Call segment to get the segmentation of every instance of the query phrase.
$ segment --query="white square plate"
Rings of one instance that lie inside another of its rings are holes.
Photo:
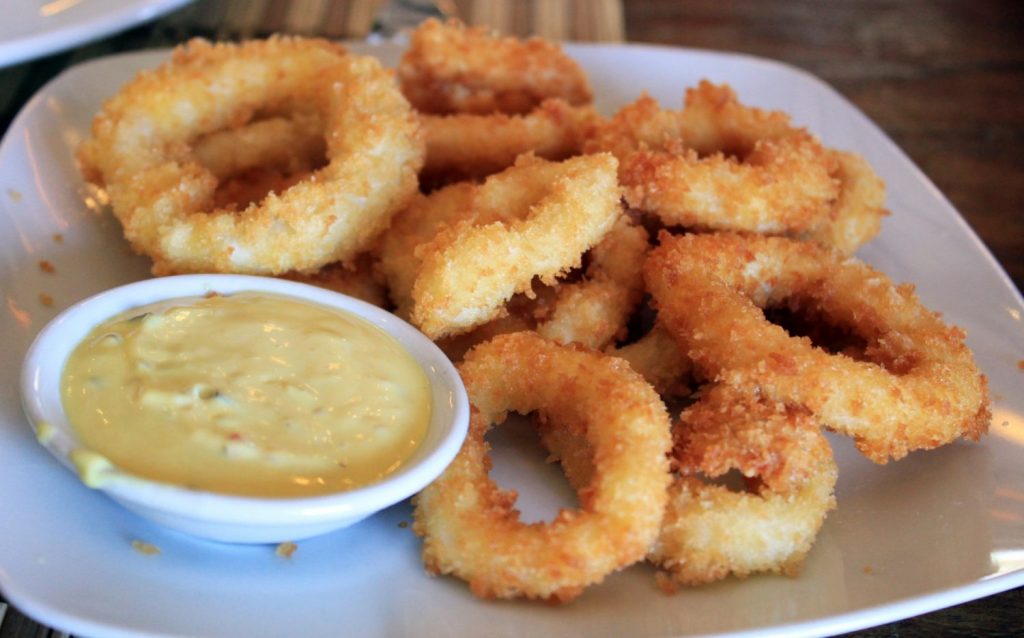
[[[117,225],[79,178],[72,155],[101,103],[138,69],[157,65],[166,52],[135,54],[98,60],[71,69],[46,86],[17,117],[0,147],[0,286],[5,300],[0,322],[0,586],[10,600],[34,618],[87,636],[136,634],[282,636],[384,635],[673,636],[704,634],[803,635],[838,633],[910,616],[1024,584],[1024,371],[1024,303],[1010,281],[941,193],[878,128],[830,88],[808,74],[774,62],[720,53],[638,46],[576,45],[567,48],[589,72],[603,112],[610,113],[645,90],[676,109],[684,90],[704,77],[732,84],[746,103],[787,111],[831,146],[861,152],[887,181],[892,216],[861,256],[899,281],[916,282],[922,301],[968,331],[968,341],[990,381],[994,399],[994,427],[981,444],[956,444],[879,467],[861,458],[846,439],[833,439],[840,468],[837,501],[799,577],[758,576],[665,595],[655,587],[652,569],[642,564],[615,575],[568,606],[478,601],[460,580],[425,576],[419,557],[419,541],[403,523],[411,520],[408,505],[396,506],[358,526],[302,543],[290,561],[276,557],[272,547],[235,547],[199,541],[154,527],[86,488],[36,443],[18,405],[16,382],[19,363],[33,335],[59,310],[97,291],[148,276],[148,261],[132,255]],[[396,45],[354,47],[394,63],[401,51]],[[519,483],[528,504],[543,499],[541,484]],[[153,557],[131,550],[133,539],[158,545],[162,553]],[[56,266],[53,275],[40,270],[41,259]],[[40,302],[41,293],[53,298],[51,307]]]

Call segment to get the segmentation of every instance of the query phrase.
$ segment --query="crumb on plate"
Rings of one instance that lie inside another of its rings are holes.
[[[157,555],[161,553],[161,550],[155,545],[139,540],[132,540],[131,545],[134,550],[143,555]]]

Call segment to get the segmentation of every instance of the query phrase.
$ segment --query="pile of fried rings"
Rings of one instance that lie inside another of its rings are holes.
[[[687,90],[682,110],[666,109],[644,94],[608,119],[595,112],[589,80],[577,63],[551,42],[500,37],[484,29],[430,20],[414,31],[396,72],[329,42],[283,37],[234,44],[186,43],[161,68],[140,74],[104,105],[78,155],[86,178],[104,188],[133,248],[152,257],[154,273],[233,272],[288,277],[336,289],[387,307],[417,325],[457,361],[473,405],[469,437],[448,471],[416,497],[414,531],[423,537],[423,561],[430,572],[461,577],[479,597],[568,601],[615,571],[646,559],[658,568],[658,583],[666,590],[760,572],[795,573],[834,503],[837,469],[824,429],[851,436],[862,453],[877,464],[986,432],[990,421],[987,388],[960,331],[920,304],[910,285],[899,285],[850,255],[877,234],[885,211],[883,182],[860,156],[827,147],[784,114],[744,106],[730,87],[705,82]],[[560,462],[579,502],[546,522],[523,524],[515,507],[516,495],[491,481],[487,431],[511,412],[532,416],[551,459]],[[740,488],[722,481],[731,474],[743,477]]]

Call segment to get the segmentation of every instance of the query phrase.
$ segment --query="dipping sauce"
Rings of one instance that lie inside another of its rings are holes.
[[[100,324],[72,352],[63,371],[62,400],[72,426],[84,448],[72,454],[86,484],[96,483],[94,468],[107,461],[129,473],[149,479],[212,492],[267,497],[296,497],[338,492],[373,483],[402,467],[422,442],[432,413],[429,380],[416,360],[390,335],[367,321],[346,312],[295,299],[263,293],[239,293],[234,295],[174,300],[135,309]]]

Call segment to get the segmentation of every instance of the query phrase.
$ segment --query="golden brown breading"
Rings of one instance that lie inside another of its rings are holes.
[[[141,73],[105,104],[93,123],[92,136],[79,151],[85,174],[106,186],[114,212],[133,247],[154,259],[154,272],[222,272],[280,274],[291,271],[313,272],[329,262],[350,260],[367,248],[387,226],[391,216],[415,193],[424,151],[418,120],[389,73],[373,58],[351,55],[327,41],[277,37],[266,40],[214,45],[198,39],[176,49],[169,62],[154,70]],[[192,143],[205,135],[243,126],[262,108],[275,113],[299,108],[315,110],[322,122],[327,165],[280,193],[272,193],[241,211],[215,208],[215,196],[220,180],[194,154]]]
[[[664,511],[669,481],[667,454],[670,442],[667,412],[655,393],[624,361],[575,346],[562,346],[526,332],[500,336],[472,350],[459,368],[472,403],[470,433],[455,460],[438,479],[415,497],[414,530],[424,537],[423,558],[429,571],[463,577],[476,595],[486,598],[524,597],[566,602],[612,573],[642,559],[657,534]],[[571,429],[593,448],[593,479],[578,491],[579,509],[564,509],[549,523],[522,524],[514,507],[516,494],[499,489],[488,475],[490,464],[485,434],[496,423],[502,422],[509,410],[523,414],[538,411],[550,427]]]
[[[418,111],[431,114],[470,113],[485,114],[496,113],[527,114],[547,98],[561,98],[573,105],[588,104],[593,97],[589,82],[579,65],[565,54],[557,44],[538,38],[524,40],[498,36],[486,28],[465,26],[454,20],[443,23],[435,19],[427,19],[411,33],[409,47],[397,68],[402,90]]]
[[[912,450],[933,448],[963,437],[976,441],[988,428],[990,418],[987,382],[976,366],[961,329],[944,325],[938,314],[923,308],[910,286],[895,286],[885,275],[856,260],[813,244],[779,237],[745,236],[721,233],[709,235],[663,236],[644,266],[645,281],[657,304],[659,321],[690,356],[703,377],[734,386],[756,389],[770,400],[805,406],[827,427],[855,438],[858,449],[878,464],[901,458]],[[809,339],[792,337],[781,327],[766,321],[761,308],[783,304],[813,310],[813,315],[834,324],[851,327],[867,342],[863,360],[813,347]]]
[[[602,239],[622,213],[616,173],[617,162],[611,154],[593,154],[554,163],[525,156],[512,168],[496,176],[519,191],[518,201],[526,195],[525,208],[509,208],[519,219],[476,225],[466,222],[447,228],[415,251],[423,260],[412,291],[413,302],[412,321],[430,337],[435,338],[465,332],[502,314],[503,306],[514,294],[529,291],[535,278],[552,285],[557,276],[579,266],[582,255]],[[549,176],[538,184],[514,179],[519,171],[535,172],[539,165]],[[486,189],[492,180],[480,187]]]

